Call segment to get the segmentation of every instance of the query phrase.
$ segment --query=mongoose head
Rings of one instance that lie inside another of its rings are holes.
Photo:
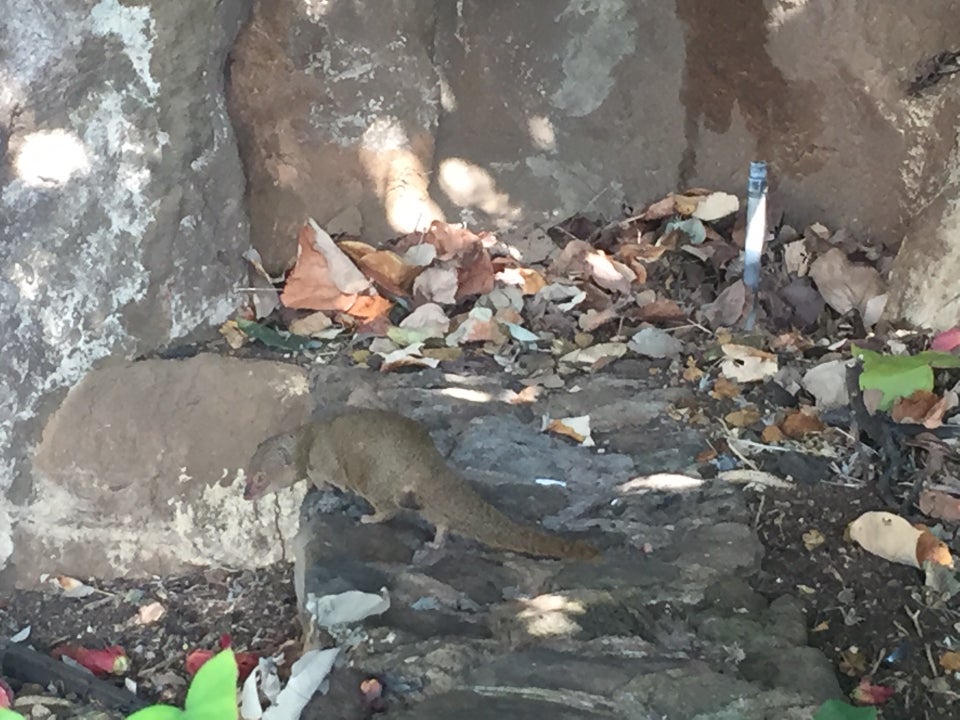
[[[295,438],[291,435],[279,435],[265,440],[258,446],[247,467],[244,499],[253,500],[280,489],[294,484],[297,479],[294,453],[295,447]]]

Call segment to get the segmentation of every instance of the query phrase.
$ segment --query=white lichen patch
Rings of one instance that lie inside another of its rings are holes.
[[[91,34],[103,37],[110,35],[114,36],[120,40],[135,71],[150,95],[156,95],[160,87],[149,71],[155,37],[155,24],[148,6],[125,5],[115,0],[100,0],[90,13],[87,25]]]

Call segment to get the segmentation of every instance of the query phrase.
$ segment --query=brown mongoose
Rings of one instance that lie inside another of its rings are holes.
[[[251,500],[308,478],[320,488],[325,484],[361,495],[375,511],[360,518],[363,523],[383,522],[410,508],[436,527],[435,546],[442,545],[447,531],[451,530],[492,547],[537,556],[587,559],[598,555],[598,550],[582,540],[570,540],[519,524],[482,499],[469,483],[450,467],[434,444],[428,432],[416,422],[396,412],[368,409],[349,409],[329,419],[308,423],[291,432],[270,437],[258,446],[248,466],[244,497]]]

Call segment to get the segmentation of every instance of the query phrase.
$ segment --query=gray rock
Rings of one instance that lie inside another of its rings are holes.
[[[35,457],[35,481],[28,502],[13,509],[18,522],[14,534],[15,583],[28,585],[38,582],[41,573],[104,578],[181,572],[197,566],[258,566],[290,556],[281,539],[294,537],[296,511],[307,487],[292,488],[257,503],[245,502],[237,475],[261,439],[293,428],[308,418],[311,409],[306,376],[297,366],[264,361],[242,361],[208,354],[182,361],[155,360],[113,365],[90,373],[74,387],[48,423]]]
[[[22,498],[28,490],[28,460],[43,418],[96,361],[109,356],[128,356],[200,334],[208,334],[237,308],[243,298],[236,288],[247,271],[240,256],[248,244],[247,216],[243,204],[244,178],[223,96],[223,69],[227,53],[249,7],[250,1],[140,6],[72,0],[46,5],[26,0],[9,0],[3,8],[0,108],[0,297],[0,331],[6,342],[0,365],[0,493],[19,477],[15,493]],[[0,510],[0,566],[9,555],[8,518]]]

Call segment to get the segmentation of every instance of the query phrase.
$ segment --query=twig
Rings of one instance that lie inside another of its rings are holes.
[[[760,493],[760,500],[754,519],[753,526],[755,529],[759,527],[759,522],[762,511],[765,503],[766,495],[765,493]]]
[[[907,615],[913,623],[917,633],[917,637],[922,637],[923,634],[919,619],[920,609],[918,608],[916,612],[911,614],[909,607],[905,605],[903,609]]]
[[[929,643],[925,643],[925,652],[933,677],[937,677],[939,674],[933,659],[932,654],[931,647]]]

